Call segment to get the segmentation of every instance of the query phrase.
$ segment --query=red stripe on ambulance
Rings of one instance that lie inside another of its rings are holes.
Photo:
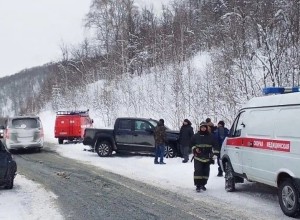
[[[226,145],[230,146],[239,147],[248,147],[262,149],[269,150],[286,152],[290,152],[290,141],[280,140],[261,139],[255,138],[244,138],[238,137],[240,138],[227,138]]]

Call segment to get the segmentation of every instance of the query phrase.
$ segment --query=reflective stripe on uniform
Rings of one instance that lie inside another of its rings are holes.
[[[193,150],[197,148],[210,148],[213,146],[209,144],[199,144],[194,146],[193,145],[192,150]]]
[[[194,176],[194,179],[208,179],[210,177],[206,176]]]
[[[194,159],[195,160],[202,162],[204,162],[205,163],[210,161],[210,159],[204,158],[200,158],[195,156]]]
[[[214,154],[219,153],[221,152],[218,150],[212,150],[212,151]]]

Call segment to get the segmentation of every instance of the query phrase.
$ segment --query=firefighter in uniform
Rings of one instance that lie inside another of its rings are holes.
[[[213,156],[213,149],[217,147],[217,143],[213,136],[209,134],[208,127],[207,129],[207,125],[205,122],[201,122],[199,129],[199,131],[192,137],[191,142],[192,149],[194,156],[194,184],[196,187],[196,191],[199,192],[201,190],[205,191],[206,189],[205,185],[206,185],[209,177],[210,169],[210,164],[214,163]]]

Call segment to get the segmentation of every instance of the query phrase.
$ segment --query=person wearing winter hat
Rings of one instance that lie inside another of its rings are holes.
[[[158,122],[157,126],[156,126],[154,131],[155,147],[155,155],[154,164],[167,164],[162,160],[164,159],[165,145],[167,139],[166,136],[166,128],[164,125],[164,120],[162,119],[161,118]],[[158,162],[158,158],[160,158],[160,162]]]
[[[229,134],[229,130],[225,127],[225,125],[224,121],[219,121],[218,124],[218,126],[214,135],[218,143],[218,145],[216,149],[214,149],[214,153],[217,157],[218,168],[218,172],[217,176],[220,177],[224,176],[223,175],[223,172],[220,165],[220,151],[223,143],[225,139],[228,135]]]
[[[205,185],[206,185],[209,177],[210,169],[210,165],[212,160],[213,154],[212,149],[216,147],[217,143],[213,136],[208,132],[208,127],[206,123],[202,121],[199,127],[199,131],[195,134],[193,136],[191,140],[192,152],[193,150],[194,158],[194,184],[196,187],[196,191],[199,192],[201,190],[205,191],[206,189]]]
[[[191,127],[192,123],[187,119],[184,119],[183,123],[180,129],[179,138],[180,149],[182,156],[185,159],[181,162],[186,163],[190,160],[189,159],[190,143],[191,139],[194,134],[194,132],[192,126]]]

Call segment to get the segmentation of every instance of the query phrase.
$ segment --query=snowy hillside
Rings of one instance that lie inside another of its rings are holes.
[[[118,77],[111,81],[105,80],[101,80],[95,83],[87,85],[85,90],[72,91],[72,97],[58,97],[63,108],[59,110],[82,109],[90,109],[90,113],[95,122],[94,126],[99,127],[112,127],[117,117],[142,117],[158,119],[163,117],[171,128],[178,129],[184,118],[189,118],[195,126],[208,117],[212,117],[215,123],[219,120],[225,120],[229,125],[234,115],[235,111],[229,112],[224,111],[223,107],[225,104],[216,99],[216,103],[209,103],[206,98],[206,85],[203,80],[205,76],[207,67],[211,62],[209,53],[200,53],[193,59],[180,65],[170,66],[164,69],[158,68],[152,68],[150,72],[142,74],[139,76],[134,76],[127,74]],[[236,110],[240,107],[236,105]],[[49,108],[44,110],[51,110],[50,106]],[[69,99],[73,99],[71,103]]]

